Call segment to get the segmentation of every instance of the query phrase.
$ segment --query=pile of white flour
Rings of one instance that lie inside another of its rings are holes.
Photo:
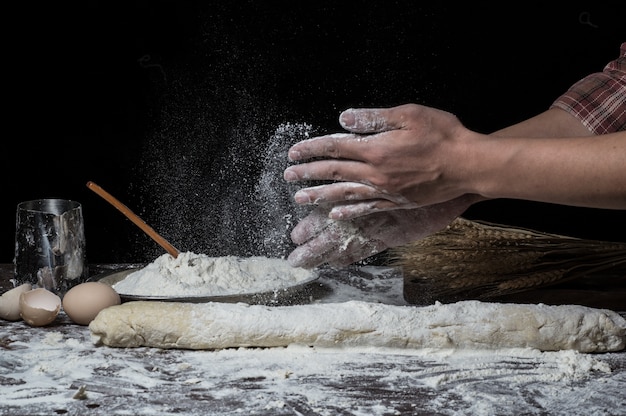
[[[303,283],[315,278],[315,272],[301,268],[293,268],[286,260],[261,256],[244,257],[230,256],[216,257],[190,252],[181,252],[176,258],[166,253],[156,259],[145,267],[129,274],[122,280],[112,287],[121,295],[163,297],[194,297],[217,296],[272,292]]]

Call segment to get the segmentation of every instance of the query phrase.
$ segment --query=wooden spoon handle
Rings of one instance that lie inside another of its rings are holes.
[[[143,221],[140,217],[135,214],[126,206],[113,196],[92,181],[88,181],[87,186],[88,188],[96,193],[116,208],[141,229],[150,237],[162,247],[171,255],[175,258],[179,255],[179,251],[160,235],[151,227]]]

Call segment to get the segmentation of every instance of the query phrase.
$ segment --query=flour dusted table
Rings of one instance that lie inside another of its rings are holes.
[[[72,324],[62,312],[51,326],[33,328],[22,322],[0,321],[0,415],[351,415],[522,415],[623,415],[626,408],[626,351],[603,354],[582,354],[571,352],[542,353],[535,351],[486,352],[362,350],[321,350],[312,348],[238,349],[215,351],[164,350],[147,348],[119,349],[93,346],[87,327]],[[395,270],[381,267],[355,268],[323,272],[319,280],[311,284],[303,299],[316,302],[330,302],[354,299],[403,305],[402,278]],[[0,289],[4,292],[12,287],[13,267],[9,264],[0,265]],[[92,265],[89,270],[96,276],[138,265]]]

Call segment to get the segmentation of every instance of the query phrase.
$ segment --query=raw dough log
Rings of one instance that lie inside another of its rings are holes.
[[[501,304],[476,301],[465,301],[449,304],[438,304],[422,307],[389,305],[359,301],[272,307],[239,303],[184,303],[137,301],[110,307],[100,312],[89,326],[94,344],[115,347],[147,347],[191,349],[219,349],[235,347],[279,347],[294,344],[325,347],[369,346],[403,348],[453,348],[486,349],[527,347],[547,351],[571,349],[583,352],[597,352],[618,351],[626,348],[626,320],[614,311],[571,305],[558,306],[517,304]]]

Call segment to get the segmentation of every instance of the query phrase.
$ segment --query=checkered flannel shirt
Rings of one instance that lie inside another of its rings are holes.
[[[602,71],[588,75],[573,85],[553,103],[551,107],[557,107],[567,111],[579,119],[592,132],[597,135],[626,130],[626,42],[621,44],[619,58],[608,63]]]

